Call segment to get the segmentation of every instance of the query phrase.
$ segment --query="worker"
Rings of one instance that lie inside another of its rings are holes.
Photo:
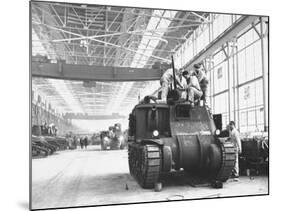
[[[193,107],[194,107],[195,100],[200,99],[203,93],[202,93],[198,80],[194,71],[192,70],[188,71],[184,71],[183,73],[183,77],[186,79],[187,85],[187,93],[188,95],[187,100],[189,104]]]
[[[114,133],[113,128],[115,127],[111,126],[109,128],[109,133],[108,133],[110,138],[112,139],[114,137]]]
[[[185,100],[187,99],[187,87],[188,89],[187,81],[183,74],[184,70],[184,68],[180,68],[179,72],[182,73],[179,76],[179,82],[181,86],[180,85],[181,89],[180,87],[181,92],[180,99]]]
[[[197,63],[199,64],[194,64],[194,70],[200,86],[201,90],[203,93],[201,97],[201,98],[205,103],[206,99],[206,94],[209,81],[208,80],[205,72],[204,72],[202,63]]]
[[[75,150],[77,147],[77,140],[78,140],[77,136],[74,136],[73,138],[72,145]]]
[[[87,150],[88,142],[88,138],[89,137],[85,136],[84,141],[84,145]]]
[[[82,150],[84,146],[84,141],[83,137],[80,137],[80,146]]]
[[[173,84],[174,78],[173,70],[170,65],[166,64],[168,65],[162,65],[162,70],[166,70],[162,76],[160,80],[161,90],[161,100],[156,102],[167,103],[167,97],[170,85]],[[180,69],[175,69],[176,82],[179,87],[182,88],[179,77],[182,74]]]
[[[228,126],[229,130],[229,135],[230,140],[234,145],[236,148],[236,156],[235,165],[233,171],[234,182],[235,181],[239,181],[239,154],[241,154],[242,150],[241,142],[240,137],[240,135],[238,131],[235,126],[235,122],[234,121],[230,121]]]

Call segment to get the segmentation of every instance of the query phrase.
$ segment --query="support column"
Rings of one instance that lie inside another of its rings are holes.
[[[215,102],[214,95],[215,91],[214,90],[215,87],[214,82],[215,78],[214,75],[214,66],[213,55],[210,55],[209,59],[209,63],[210,79],[209,87],[210,91],[210,106],[212,109],[213,114],[214,112]],[[210,15],[209,18],[209,25],[208,23],[209,31],[209,43],[211,43],[213,39],[213,22],[214,20],[213,15]]]
[[[238,93],[237,82],[238,80],[236,72],[238,72],[238,59],[237,61],[238,53],[237,55],[238,49],[237,44],[237,40],[236,37],[233,41],[233,47],[232,45],[233,51],[232,61],[233,63],[233,86],[232,84],[233,92],[233,114],[234,120],[237,125],[240,123],[237,124],[237,120],[239,119],[237,109],[239,107],[238,100]],[[237,116],[236,114],[237,112]]]
[[[231,105],[231,95],[232,91],[231,86],[231,79],[230,62],[230,51],[229,42],[227,42],[225,48],[223,45],[222,49],[225,55],[227,64],[228,80],[227,79],[228,85],[228,113],[229,121],[232,120]],[[226,51],[225,49],[226,48]]]
[[[264,27],[266,23],[265,24],[265,19],[264,17],[260,17],[260,22],[261,40],[261,52],[262,64],[263,82],[263,95],[264,113],[263,117],[264,121],[264,131],[268,131],[268,95],[267,97],[268,91],[268,68],[268,56],[267,50],[268,48],[267,43],[264,38],[268,36],[267,31]]]
[[[240,130],[240,110],[239,89],[238,87],[239,83],[239,65],[238,54],[234,54],[236,55],[235,59],[236,63],[236,70],[235,68],[236,74],[236,87],[235,87],[237,91],[236,93],[237,99],[236,97],[237,101],[237,122],[239,123],[235,125],[238,125],[238,130]],[[236,53],[238,53],[238,44],[236,47]]]
[[[212,101],[213,109],[212,109],[214,113],[215,107],[215,95],[214,97],[215,89],[215,75],[214,64],[213,55],[211,58],[211,63],[212,79],[211,85],[212,93]]]

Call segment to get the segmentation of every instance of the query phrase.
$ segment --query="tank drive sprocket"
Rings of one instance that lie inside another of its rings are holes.
[[[233,143],[229,142],[222,142],[220,145],[222,157],[220,170],[219,171],[216,177],[216,180],[224,182],[229,178],[231,174],[235,164],[236,156],[236,148]]]
[[[142,188],[153,188],[155,183],[158,181],[161,169],[161,150],[159,146],[150,144],[148,145],[133,144],[129,146],[129,166],[131,175],[135,178]]]

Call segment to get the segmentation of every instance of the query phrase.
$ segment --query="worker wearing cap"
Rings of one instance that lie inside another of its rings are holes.
[[[191,106],[194,106],[195,99],[200,99],[202,95],[203,94],[199,84],[198,80],[194,71],[192,70],[190,71],[185,71],[184,70],[183,75],[187,82],[187,91],[188,95],[187,99]]]
[[[231,142],[235,145],[236,149],[236,156],[235,165],[233,171],[234,181],[239,181],[239,154],[241,154],[242,150],[241,142],[240,137],[240,135],[238,131],[235,126],[235,122],[234,121],[230,121],[228,126],[229,132],[229,137]]]
[[[196,64],[194,64],[194,68],[195,74],[197,78],[201,89],[203,93],[201,99],[205,101],[206,101],[206,95],[208,84],[208,80],[206,74],[203,69],[203,65],[200,63]]]
[[[167,102],[167,97],[170,85],[173,84],[174,77],[173,74],[173,70],[174,69],[170,68],[165,71],[160,80],[161,90],[161,102]],[[175,69],[176,82],[179,87],[182,88],[182,85],[181,85],[179,76],[181,75],[181,70],[177,69]]]

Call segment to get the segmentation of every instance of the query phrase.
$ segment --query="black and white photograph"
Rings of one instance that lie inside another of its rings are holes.
[[[192,10],[185,5],[181,10],[164,8],[134,7],[123,5],[111,5],[110,1],[105,5],[80,3],[45,1],[29,1],[29,5],[30,113],[30,156],[30,210],[36,210],[112,205],[165,202],[248,196],[269,196],[269,32],[270,19],[266,14],[245,14]]]

